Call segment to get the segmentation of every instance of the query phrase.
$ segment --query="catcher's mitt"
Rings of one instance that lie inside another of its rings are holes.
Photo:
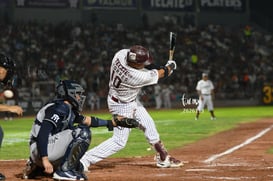
[[[129,128],[138,128],[144,131],[145,131],[145,129],[142,124],[141,124],[137,121],[135,119],[123,117],[122,116],[119,120],[118,115],[114,114],[116,115],[113,115],[113,119],[116,125],[117,126]]]

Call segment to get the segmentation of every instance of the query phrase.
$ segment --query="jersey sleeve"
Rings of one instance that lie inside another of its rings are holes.
[[[54,104],[46,109],[44,118],[41,124],[41,125],[37,138],[37,145],[39,153],[41,157],[49,155],[48,154],[47,148],[49,135],[54,133],[57,132],[58,132],[58,127],[61,127],[63,123],[62,122],[67,116],[69,113],[69,109],[67,105],[63,104]]]
[[[52,124],[49,122],[43,122],[37,138],[37,145],[38,151],[41,157],[47,156],[48,154],[47,148],[48,142],[48,138],[50,133],[53,129],[54,128]]]
[[[53,127],[58,127],[59,124],[62,124],[62,122],[66,117],[69,113],[69,111],[68,106],[67,106],[64,104],[56,104],[50,107],[45,111],[45,114],[44,121],[46,121],[51,123],[55,126]]]
[[[158,83],[158,71],[156,69],[150,70],[145,69],[142,71],[138,71],[140,72],[135,73],[135,75],[133,75],[131,80],[127,80],[131,82],[128,83],[132,85],[136,88],[139,88],[150,85],[154,85],[154,84]]]

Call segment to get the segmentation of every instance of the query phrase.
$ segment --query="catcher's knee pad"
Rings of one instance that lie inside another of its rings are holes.
[[[73,134],[73,138],[74,138],[69,145],[64,156],[64,157],[63,161],[61,165],[61,169],[64,171],[71,170],[77,168],[80,163],[80,160],[81,158],[88,149],[89,146],[91,141],[91,132],[88,126],[81,125],[74,130],[72,134]]]
[[[83,125],[79,125],[75,130],[72,131],[74,132],[72,132],[74,140],[79,140],[86,141],[89,145],[91,141],[91,131],[88,126]]]

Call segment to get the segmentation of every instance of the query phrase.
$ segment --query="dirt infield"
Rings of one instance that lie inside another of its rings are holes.
[[[265,153],[269,148],[273,146],[273,119],[264,119],[253,123],[241,124],[235,129],[223,132],[216,135],[192,144],[186,146],[182,148],[170,151],[170,154],[179,159],[184,160],[185,165],[180,168],[167,168],[169,169],[156,168],[152,157],[133,158],[121,159],[109,158],[94,165],[89,168],[90,172],[88,174],[89,180],[122,181],[128,181],[147,180],[152,181],[181,180],[185,181],[214,180],[237,180],[264,181],[273,180],[273,155]],[[26,161],[22,160],[20,161],[0,161],[0,171],[6,175],[8,181],[12,181],[21,180],[21,171]],[[38,180],[51,181],[51,178],[43,177]]]

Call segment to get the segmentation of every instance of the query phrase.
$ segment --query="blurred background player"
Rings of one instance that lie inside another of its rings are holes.
[[[209,111],[211,115],[211,120],[215,120],[216,118],[214,114],[213,100],[212,100],[214,96],[214,86],[211,80],[208,79],[208,75],[207,73],[203,73],[202,75],[202,79],[197,82],[197,84],[196,89],[199,96],[199,103],[197,109],[195,120],[198,120],[200,112],[203,111],[204,107],[207,106],[207,108]]]
[[[2,88],[5,89],[5,87],[11,87],[12,85],[12,81],[15,69],[15,64],[10,58],[5,55],[1,53],[0,54],[0,80]],[[23,110],[21,107],[16,105],[12,105],[0,104],[0,111],[3,112],[11,112],[16,114],[20,116],[23,114]],[[4,134],[2,129],[0,125],[0,148],[2,143],[2,142]],[[0,173],[0,180],[5,180],[5,176],[4,175]]]
[[[154,90],[155,102],[156,106],[155,107],[156,109],[160,109],[162,105],[162,95],[161,90],[162,92],[161,87],[159,84],[157,84],[154,86]]]
[[[100,108],[100,97],[94,92],[89,92],[87,98],[87,103],[89,107],[90,105],[90,110],[93,111],[96,109],[99,110]]]
[[[161,89],[163,100],[163,102],[164,108],[169,109],[171,108],[171,98],[172,90],[170,86],[165,84],[164,83],[162,90]]]
[[[108,104],[109,111],[113,114],[117,114],[126,117],[133,118],[140,122],[145,128],[144,133],[147,140],[153,147],[157,153],[156,156],[156,163],[157,167],[165,168],[170,167],[179,167],[183,165],[181,161],[170,156],[164,146],[161,140],[153,119],[142,104],[136,101],[139,93],[142,87],[157,84],[160,78],[165,78],[171,75],[176,68],[176,63],[172,60],[168,60],[165,66],[157,66],[151,63],[151,57],[148,50],[142,46],[136,45],[130,48],[119,50],[112,59],[112,61],[109,85]],[[113,136],[99,145],[86,152],[81,161],[87,171],[90,164],[94,164],[116,153],[126,146],[131,129],[116,127],[114,129]]]

